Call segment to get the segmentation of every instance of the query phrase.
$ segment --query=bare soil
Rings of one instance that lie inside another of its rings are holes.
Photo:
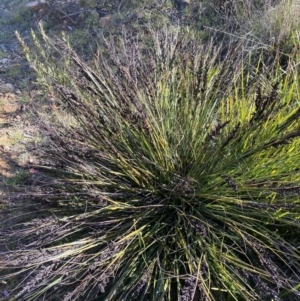
[[[6,176],[4,177],[12,176],[14,168],[12,163],[13,159],[12,148],[13,140],[12,142],[11,136],[15,130],[12,124],[15,118],[20,118],[17,114],[19,106],[18,104],[16,95],[12,93],[8,93],[0,96],[0,176]]]

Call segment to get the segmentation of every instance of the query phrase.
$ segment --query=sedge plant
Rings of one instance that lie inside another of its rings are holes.
[[[35,182],[22,196],[36,204],[31,211],[16,217],[0,236],[1,241],[9,250],[0,258],[1,272],[0,280],[15,285],[10,292],[11,300],[77,300],[214,301],[295,300],[300,297],[299,286],[300,254],[299,245],[300,223],[300,177],[299,76],[295,64],[297,56],[291,57],[290,68],[283,72],[278,65],[264,71],[256,66],[248,66],[240,45],[232,44],[226,55],[211,43],[201,45],[191,37],[175,30],[154,32],[149,31],[146,44],[143,36],[125,35],[116,42],[104,40],[101,47],[106,47],[111,56],[96,54],[93,62],[85,63],[66,41],[50,38],[42,31],[43,41],[35,39],[36,51],[29,50],[23,42],[24,51],[31,65],[37,72],[40,85],[56,96],[59,110],[64,110],[74,118],[70,126],[58,120],[39,121],[41,132],[48,139],[39,148],[41,163],[31,167],[35,172]]]

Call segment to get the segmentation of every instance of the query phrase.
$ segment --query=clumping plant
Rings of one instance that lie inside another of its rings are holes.
[[[96,54],[93,65],[81,60],[66,41],[50,38],[42,32],[43,41],[35,40],[37,51],[30,50],[23,44],[28,60],[37,72],[40,85],[51,90],[56,96],[58,110],[64,110],[73,116],[72,124],[67,125],[62,121],[40,121],[40,128],[48,142],[40,146],[41,163],[31,167],[35,181],[21,197],[30,199],[33,203],[31,211],[10,222],[11,226],[1,233],[0,240],[10,251],[0,258],[1,272],[0,280],[16,284],[10,294],[13,300],[142,300],[148,301],[233,300],[295,300],[299,298],[300,177],[299,76],[295,65],[296,55],[290,59],[290,67],[283,72],[277,66],[265,70],[257,66],[248,66],[241,46],[233,43],[226,54],[211,44],[201,45],[190,36],[174,30],[155,32],[149,30],[146,47],[142,32],[137,36],[126,33],[115,48],[113,40],[103,40],[101,45],[110,51],[110,57]]]

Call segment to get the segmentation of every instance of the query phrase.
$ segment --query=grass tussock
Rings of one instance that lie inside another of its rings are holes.
[[[203,45],[175,31],[150,32],[151,39],[143,44],[143,35],[133,36],[125,33],[115,49],[113,41],[104,40],[111,57],[103,57],[99,51],[92,66],[86,65],[65,41],[50,38],[42,32],[43,40],[35,39],[37,52],[24,47],[27,58],[38,74],[40,84],[56,95],[58,110],[65,111],[72,116],[72,125],[55,119],[55,123],[40,120],[41,131],[48,141],[41,147],[41,163],[31,167],[34,172],[35,182],[24,196],[39,204],[34,211],[15,219],[14,225],[1,233],[0,240],[11,248],[4,259],[0,256],[1,273],[0,280],[17,284],[11,293],[12,300],[148,300],[184,301],[197,300],[294,300],[300,296],[299,290],[300,176],[299,79],[296,54],[289,59],[287,71],[282,72],[278,63],[265,70],[256,65],[247,66],[242,45],[232,44],[226,53],[212,44]]]

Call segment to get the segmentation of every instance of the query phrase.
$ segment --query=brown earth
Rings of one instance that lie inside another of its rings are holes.
[[[8,93],[0,95],[0,176],[11,176],[13,171],[12,161],[13,157],[11,152],[12,140],[10,136],[14,130],[11,124],[14,118],[20,115],[16,115],[18,108],[17,100],[16,99],[16,95],[12,93]]]

